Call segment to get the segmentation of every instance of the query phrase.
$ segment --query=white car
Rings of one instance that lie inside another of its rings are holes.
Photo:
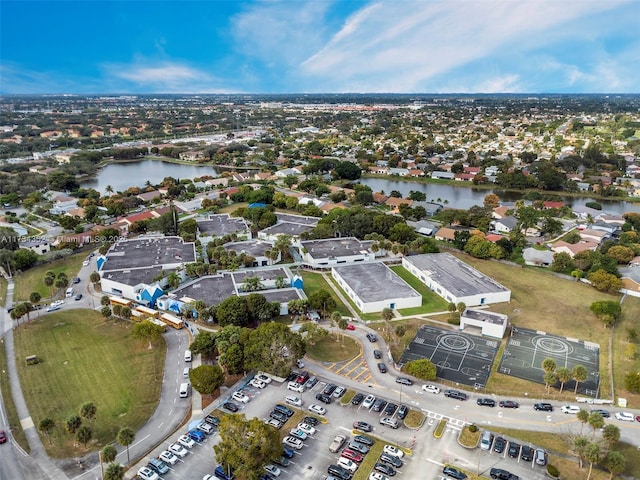
[[[337,461],[337,465],[338,465],[348,470],[353,473],[357,470],[358,466],[359,465],[354,462],[344,457],[340,457]]]
[[[204,421],[198,425],[196,428],[204,433],[209,435],[213,433],[214,429],[212,425]]]
[[[567,414],[576,414],[580,411],[580,407],[573,405],[565,405],[560,408],[562,413]]]
[[[368,478],[368,480],[390,480],[389,477],[386,476],[378,472],[371,472]]]
[[[178,439],[178,443],[185,447],[190,449],[191,448],[195,445],[195,441],[188,436],[186,435],[181,435]]]
[[[362,408],[368,409],[371,408],[376,399],[374,395],[367,395],[367,397],[363,400],[362,404]]]
[[[250,397],[249,397],[240,391],[236,391],[232,396],[232,399],[239,402],[246,404],[250,401]]]
[[[422,390],[425,392],[436,394],[439,394],[440,392],[440,388],[434,385],[427,384],[422,386]]]
[[[305,391],[305,387],[301,384],[298,383],[294,381],[290,381],[292,382],[288,382],[287,387],[288,390],[293,391],[300,393],[302,393]]]
[[[292,395],[288,395],[285,399],[285,403],[286,403],[293,406],[300,407],[302,406],[303,402],[299,397]]]
[[[158,474],[149,468],[147,467],[142,467],[138,470],[137,475],[143,480],[157,480],[160,478]]]
[[[267,464],[264,468],[266,472],[270,475],[274,477],[279,477],[281,473],[281,470],[276,466],[272,464]]]
[[[634,422],[635,418],[633,414],[626,412],[616,412],[614,416],[617,420],[630,422]]]
[[[159,459],[166,463],[170,465],[175,465],[179,460],[177,456],[169,451],[164,451],[159,455]]]
[[[290,431],[290,435],[294,437],[298,438],[301,440],[305,440],[307,437],[307,435],[303,430],[299,429],[293,429],[291,430]]]
[[[309,406],[308,410],[313,413],[320,415],[325,415],[327,411],[326,408],[316,404],[313,404]]]
[[[177,443],[173,444],[169,446],[169,451],[177,456],[181,458],[185,457],[188,453],[188,450],[186,449],[181,445]]]
[[[316,431],[316,430],[313,426],[303,423],[299,423],[297,426],[298,429],[303,431],[304,432],[308,435],[314,435]]]
[[[271,377],[263,373],[258,373],[254,378],[265,383],[266,384],[270,384],[272,380]]]
[[[250,381],[250,385],[256,388],[262,389],[266,387],[267,385],[266,383],[256,378],[254,378]]]
[[[401,458],[404,456],[404,452],[396,447],[391,445],[385,445],[383,449],[384,453],[385,453]]]
[[[303,442],[301,439],[294,437],[290,436],[286,436],[282,441],[283,444],[290,447],[298,450],[302,448],[303,446]]]

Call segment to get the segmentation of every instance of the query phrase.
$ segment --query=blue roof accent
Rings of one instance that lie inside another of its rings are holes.
[[[266,205],[265,203],[261,203],[255,202],[257,203],[252,203],[247,207],[252,208],[262,208],[266,207]]]

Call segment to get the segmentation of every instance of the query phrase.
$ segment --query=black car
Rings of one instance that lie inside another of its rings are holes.
[[[374,445],[375,441],[369,437],[362,435],[356,435],[354,438],[355,441],[362,444],[369,446],[370,446]]]
[[[80,293],[75,296],[75,301],[78,301],[82,299],[84,294]]]
[[[219,418],[213,415],[207,415],[204,419],[205,421],[215,427],[219,426],[220,420]]]
[[[282,413],[288,417],[289,418],[294,415],[294,411],[288,407],[282,404],[276,404],[274,408],[274,410]]]
[[[74,277],[72,281],[73,284],[77,284],[81,281],[79,277]]]
[[[321,402],[327,404],[333,403],[332,402],[332,398],[329,396],[323,393],[318,393],[315,398]]]
[[[275,460],[273,462],[282,467],[288,467],[291,463],[286,457],[282,456],[281,457]]]
[[[454,467],[449,466],[445,466],[443,469],[443,474],[449,477],[453,478],[457,480],[465,480],[467,477],[467,475],[461,471]]]
[[[302,422],[306,424],[314,427],[318,425],[319,424],[319,420],[317,418],[309,416],[305,416],[302,421]]]
[[[503,408],[509,408],[514,409],[519,408],[519,403],[515,401],[509,400],[504,400],[499,402],[499,406]]]
[[[288,417],[284,414],[281,412],[275,411],[270,412],[269,417],[277,420],[283,424],[287,422],[288,421]]]
[[[402,405],[398,408],[396,416],[400,419],[403,420],[405,419],[409,411],[409,409],[407,406],[403,405]]]
[[[502,453],[504,451],[506,444],[506,440],[502,437],[497,437],[495,440],[494,445],[494,449],[493,447],[494,452],[498,453]]]
[[[356,393],[352,399],[351,403],[354,405],[358,405],[362,402],[365,397],[362,393]]]
[[[369,424],[365,422],[359,421],[357,421],[353,423],[353,428],[364,432],[371,432],[374,428]]]
[[[551,412],[553,411],[553,407],[550,403],[546,403],[542,402],[543,403],[535,403],[533,407],[535,411],[547,411]]]
[[[396,383],[409,386],[413,385],[413,381],[410,379],[406,377],[397,377],[396,379]]]
[[[348,445],[348,448],[357,452],[361,453],[362,455],[366,455],[369,451],[370,450],[369,446],[366,445],[362,443],[360,443],[356,441],[350,441]]]
[[[383,473],[384,475],[391,476],[395,476],[396,472],[392,467],[383,463],[378,462],[374,465],[374,469],[379,472]]]
[[[518,476],[513,474],[506,470],[498,468],[492,468],[490,471],[490,476],[492,479],[503,480],[519,480]]]
[[[323,390],[322,393],[329,396],[334,392],[337,387],[337,385],[333,384],[327,384]]]
[[[444,394],[445,396],[446,397],[456,399],[461,401],[465,401],[468,399],[468,395],[465,393],[460,391],[454,390],[445,390]]]
[[[383,363],[378,363],[377,365],[380,372],[382,373],[386,373],[387,371],[386,365]]]
[[[379,459],[380,462],[388,464],[396,468],[400,468],[403,466],[403,462],[399,457],[385,453],[382,453]]]
[[[476,401],[477,405],[482,406],[495,407],[496,405],[496,401],[490,398],[480,398]]]
[[[384,410],[384,414],[391,417],[395,412],[398,408],[398,405],[397,405],[393,403],[388,403]]]
[[[529,462],[533,460],[534,454],[534,450],[531,446],[523,445],[521,450],[521,454],[520,456],[523,461],[525,461]]]
[[[299,372],[292,371],[286,378],[286,382],[295,381],[296,381],[299,376]]]
[[[342,480],[349,480],[351,477],[351,472],[345,468],[341,466],[337,465],[329,465],[327,472],[330,474],[339,478]]]
[[[382,358],[382,354],[381,351],[377,350],[373,350],[373,354],[375,359],[380,359]]]
[[[598,413],[604,418],[609,418],[610,416],[610,412],[606,410],[602,409],[597,409],[590,411],[594,413]]]
[[[371,333],[367,333],[366,336],[369,341],[373,343],[377,341],[377,336]]]
[[[221,406],[225,409],[231,412],[236,412],[240,409],[239,408],[235,403],[230,402],[226,402]]]
[[[386,400],[379,398],[373,403],[372,410],[375,412],[381,412],[387,404]]]
[[[517,443],[512,441],[509,444],[507,453],[509,457],[514,458],[518,458],[520,451],[521,446]]]

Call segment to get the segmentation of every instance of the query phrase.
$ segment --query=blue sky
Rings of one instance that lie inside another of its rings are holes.
[[[56,93],[310,93],[331,92],[468,93],[640,93],[640,0],[321,0],[212,0],[180,1],[160,0],[64,1],[0,0],[0,94]]]

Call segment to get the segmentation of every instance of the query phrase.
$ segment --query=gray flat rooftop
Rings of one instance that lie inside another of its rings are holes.
[[[106,256],[107,260],[102,268],[105,271],[152,266],[157,266],[180,263],[190,263],[196,261],[195,243],[184,242],[178,237],[160,237],[158,238],[142,238],[118,242],[111,247]]]
[[[361,241],[353,237],[338,238],[306,241],[300,242],[303,248],[306,248],[310,255],[314,258],[341,257],[346,256],[352,256],[368,250],[374,242],[372,241]]]
[[[103,272],[103,278],[126,285],[135,286],[142,283],[147,284],[153,284],[155,279],[162,273],[162,267],[147,267],[132,269],[126,269],[107,271]]]
[[[233,278],[238,285],[244,282],[246,278],[254,277],[258,277],[262,281],[270,280],[274,280],[279,277],[288,278],[287,272],[282,268],[266,268],[264,269],[246,270],[236,271],[231,274]]]
[[[360,299],[365,303],[403,298],[420,297],[421,295],[407,284],[406,282],[385,265],[382,263],[364,263],[362,264],[346,265],[333,268],[344,280]]]
[[[434,253],[404,257],[410,263],[430,277],[437,283],[457,297],[481,294],[485,293],[510,291],[508,289],[494,280],[478,271],[449,253]]]
[[[223,245],[224,249],[229,250],[233,250],[239,254],[243,252],[255,257],[265,256],[265,251],[273,249],[273,244],[264,241],[258,240],[250,240],[252,241],[238,242],[233,242],[227,243]]]
[[[221,275],[217,276],[208,276],[202,277],[172,292],[178,300],[183,297],[188,297],[194,300],[202,300],[208,306],[217,305],[227,298],[236,294],[235,286],[233,280],[230,275]]]
[[[507,321],[507,317],[504,315],[492,312],[472,309],[465,309],[465,310],[462,316],[468,318],[475,320],[484,322],[489,323],[501,325]]]
[[[312,226],[312,227],[317,225],[320,219],[316,217],[312,217],[295,215],[283,213],[277,213],[276,215],[279,222],[283,222],[294,223],[303,225]]]
[[[301,299],[297,289],[293,288],[286,288],[288,289],[265,290],[260,291],[256,292],[251,292],[260,294],[264,296],[268,302],[273,302],[288,303],[289,301]]]
[[[211,215],[208,220],[197,220],[197,223],[200,233],[209,236],[222,236],[229,234],[246,231],[249,229],[243,218],[233,218],[226,214],[221,214],[219,215]]]
[[[305,232],[310,231],[315,227],[312,225],[308,225],[296,223],[285,222],[281,222],[266,228],[260,231],[270,235],[285,235],[298,236]]]

